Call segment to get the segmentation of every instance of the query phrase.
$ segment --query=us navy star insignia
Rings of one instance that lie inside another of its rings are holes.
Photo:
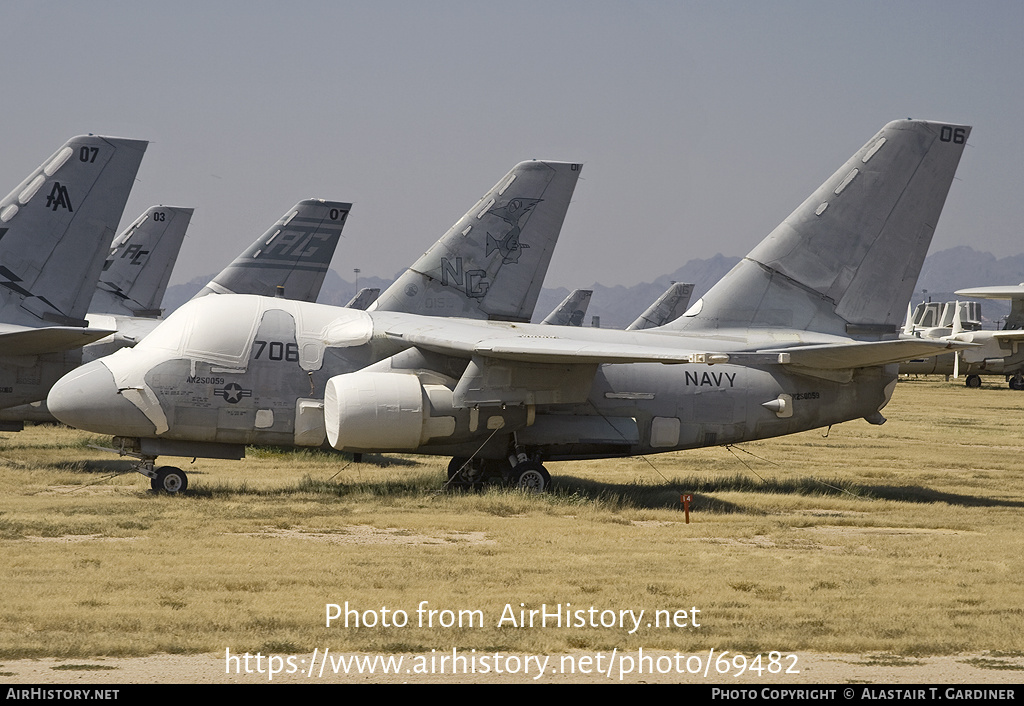
[[[223,388],[215,389],[214,394],[221,396],[229,403],[236,404],[246,397],[251,397],[253,393],[252,390],[245,389],[236,383],[229,383]]]

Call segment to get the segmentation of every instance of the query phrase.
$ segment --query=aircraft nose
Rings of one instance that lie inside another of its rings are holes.
[[[47,399],[47,405],[51,413],[61,422],[73,427],[97,433],[126,436],[138,436],[153,435],[155,427],[141,410],[119,393],[112,373],[101,361],[97,360],[80,367],[64,376],[52,387]]]

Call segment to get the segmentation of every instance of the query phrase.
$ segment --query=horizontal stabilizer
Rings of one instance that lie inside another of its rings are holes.
[[[953,350],[972,347],[973,344],[937,339],[899,339],[895,340],[802,346],[780,349],[758,351],[758,354],[783,355],[782,362],[803,367],[826,370],[835,370],[879,366],[896,363],[914,358],[930,357]],[[740,363],[742,355],[730,356]]]
[[[1024,341],[1024,330],[1018,329],[1014,330],[984,331],[976,332],[965,332],[945,337],[943,340],[952,341],[958,341],[970,343],[977,342],[976,338],[988,339],[988,338],[1006,341]],[[973,336],[974,333],[980,334],[980,336]]]
[[[0,332],[0,348],[5,356],[26,355],[37,355],[79,348],[117,332],[107,329],[68,327],[23,328],[5,325]]]

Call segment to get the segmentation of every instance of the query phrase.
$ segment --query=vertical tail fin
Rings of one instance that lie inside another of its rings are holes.
[[[380,288],[362,288],[356,294],[344,307],[357,310],[366,310],[379,296],[380,292]]]
[[[6,197],[0,203],[0,318],[3,323],[36,327],[48,325],[85,326],[84,318],[95,290],[99,275],[148,143],[144,141],[95,136],[79,136],[68,141]]]
[[[169,206],[152,206],[114,240],[100,276],[100,280],[89,308],[90,313],[117,314],[138,317],[158,317],[161,313],[159,308],[194,209]]]
[[[530,320],[581,169],[581,165],[561,162],[532,161],[519,163],[443,236],[381,295],[371,310],[526,322]]]
[[[966,126],[911,120],[891,121],[865,145],[697,303],[668,329],[698,331],[713,329],[783,328],[873,338],[898,331],[971,128]]]
[[[906,316],[902,332],[904,336],[913,336],[915,331],[914,318],[913,313],[912,304],[908,301]]]
[[[574,326],[582,326],[594,290],[574,289],[541,323],[547,325]]]
[[[196,297],[214,293],[251,294],[274,297],[282,286],[285,298],[315,303],[351,208],[351,203],[345,203],[310,199],[301,201],[291,209],[274,225],[200,291]]]
[[[645,312],[626,328],[626,330],[641,330],[665,325],[675,320],[686,311],[695,285],[691,283],[685,283],[675,282]]]

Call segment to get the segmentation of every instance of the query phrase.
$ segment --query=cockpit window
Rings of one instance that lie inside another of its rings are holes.
[[[187,303],[172,313],[163,321],[159,324],[134,347],[138,349],[158,349],[179,352],[184,340],[184,336],[190,322],[191,303]]]
[[[205,360],[239,363],[245,360],[254,329],[260,317],[259,299],[255,297],[214,295],[209,295],[197,301],[197,307],[184,351],[185,355]]]
[[[226,364],[239,364],[245,361],[255,325],[259,319],[259,298],[229,295],[209,295],[185,304],[154,329],[137,347],[170,350],[198,359]]]

